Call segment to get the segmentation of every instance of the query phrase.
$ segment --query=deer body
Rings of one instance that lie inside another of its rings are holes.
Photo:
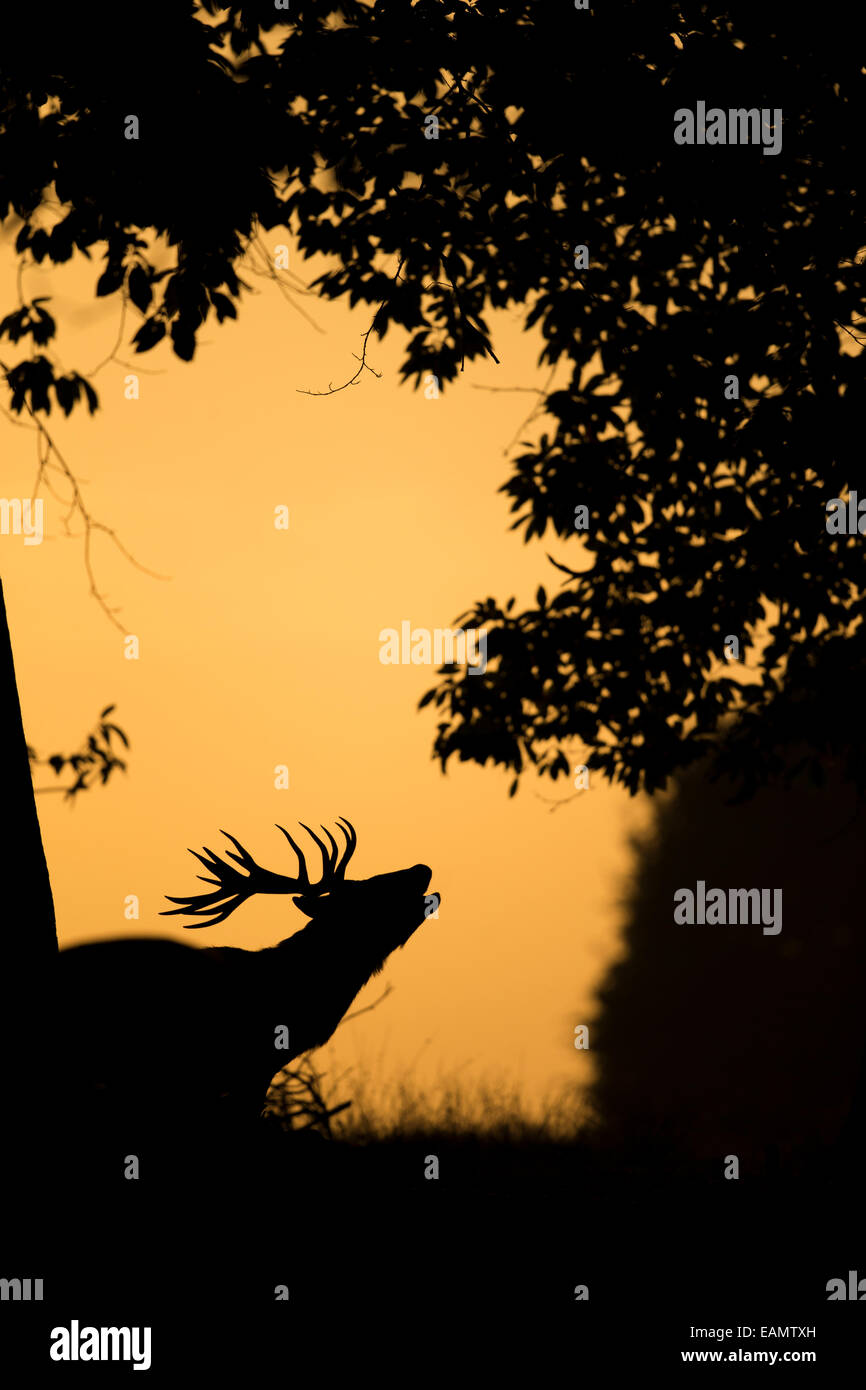
[[[74,1090],[108,1100],[127,1123],[145,1127],[178,1125],[215,1112],[253,1118],[261,1112],[272,1077],[296,1057],[328,1041],[363,986],[429,914],[427,890],[431,871],[423,865],[361,881],[345,880],[345,869],[356,842],[349,822],[343,856],[326,830],[330,850],[309,830],[324,855],[322,878],[311,883],[302,853],[284,830],[299,859],[302,871],[294,879],[261,870],[231,835],[239,853],[227,855],[248,871],[242,875],[207,850],[197,857],[213,874],[216,892],[169,900],[183,904],[173,911],[205,919],[204,926],[223,920],[254,892],[293,893],[295,905],[311,918],[309,924],[275,946],[256,951],[227,947],[198,949],[167,939],[129,939],[76,946],[59,953],[58,995],[65,1068]]]

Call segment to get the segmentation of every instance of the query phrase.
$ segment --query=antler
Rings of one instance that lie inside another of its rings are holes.
[[[159,915],[192,915],[204,920],[183,925],[188,929],[216,925],[224,921],[238,906],[257,893],[276,894],[304,893],[315,896],[328,891],[333,884],[344,881],[346,868],[356,848],[358,835],[346,818],[338,818],[337,823],[346,839],[346,847],[342,852],[332,834],[322,825],[330,849],[308,826],[301,824],[322,852],[323,868],[321,878],[314,884],[310,879],[303,852],[286,829],[278,826],[299,859],[299,874],[295,878],[262,869],[233,835],[220,831],[234,846],[237,852],[226,851],[226,856],[247,871],[243,875],[205,846],[202,853],[189,851],[214,877],[197,876],[200,881],[213,885],[215,891],[182,897],[165,896],[167,900],[180,905]]]

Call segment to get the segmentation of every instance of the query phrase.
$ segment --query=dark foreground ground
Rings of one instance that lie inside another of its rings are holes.
[[[799,1374],[833,1386],[860,1374],[866,1337],[866,1281],[863,1301],[827,1301],[828,1279],[866,1278],[862,1173],[859,1159],[828,1153],[802,1157],[786,1169],[726,1181],[714,1171],[591,1145],[508,1146],[446,1139],[355,1146],[262,1131],[253,1145],[231,1148],[215,1143],[143,1157],[140,1178],[130,1182],[86,1155],[59,1146],[46,1171],[3,1208],[2,1277],[43,1277],[43,1302],[0,1302],[0,1373],[7,1384],[128,1382],[131,1365],[53,1363],[47,1355],[53,1327],[68,1324],[152,1327],[153,1365],[147,1376],[155,1384],[205,1383],[219,1375],[253,1386],[362,1377],[389,1386],[481,1377],[523,1379],[526,1360],[534,1382],[568,1384],[591,1367],[616,1383],[624,1374],[703,1376],[705,1368],[682,1363],[683,1351],[765,1352],[818,1358],[796,1366]],[[779,1370],[744,1361],[721,1369],[745,1380]],[[726,1340],[692,1335],[697,1328],[732,1331]],[[439,1178],[423,1177],[430,1153],[439,1158]],[[277,1286],[287,1286],[288,1300],[276,1300]]]

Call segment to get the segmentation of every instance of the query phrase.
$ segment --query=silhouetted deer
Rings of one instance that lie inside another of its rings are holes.
[[[425,864],[359,881],[346,880],[346,869],[358,842],[352,825],[338,820],[346,842],[343,850],[323,826],[327,844],[303,825],[322,853],[322,876],[313,883],[302,852],[289,833],[279,826],[298,858],[299,872],[293,877],[262,869],[233,836],[221,831],[237,850],[226,854],[244,873],[207,849],[194,855],[213,877],[198,876],[214,891],[168,900],[181,905],[162,915],[186,914],[202,919],[186,927],[215,926],[256,893],[289,895],[311,922],[275,946],[256,951],[230,947],[196,949],[168,939],[124,939],[77,946],[59,953],[59,974],[64,1064],[76,1093],[103,1094],[129,1128],[187,1126],[206,1113],[257,1116],[273,1076],[295,1057],[328,1041],[361,988],[439,905],[438,894],[426,895],[432,871]]]

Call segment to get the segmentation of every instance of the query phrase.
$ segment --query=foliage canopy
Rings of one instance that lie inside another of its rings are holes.
[[[864,197],[857,184],[864,113],[863,18],[826,4],[816,26],[786,8],[608,0],[588,12],[561,0],[522,2],[294,0],[288,13],[265,1],[195,9],[162,0],[142,13],[115,6],[85,24],[79,8],[57,3],[3,17],[5,66],[0,85],[0,215],[15,222],[19,255],[58,262],[104,250],[96,295],[120,295],[139,312],[135,351],[147,352],[168,335],[176,355],[188,361],[208,317],[235,317],[244,287],[236,267],[257,230],[288,226],[303,254],[325,253],[337,263],[314,283],[322,295],[375,305],[375,332],[397,325],[409,335],[401,374],[418,385],[429,372],[445,387],[473,359],[493,351],[488,313],[519,305],[544,338],[540,361],[560,377],[539,402],[550,422],[517,456],[505,487],[524,538],[548,540],[559,586],[525,611],[491,598],[475,602],[464,622],[488,628],[489,668],[483,676],[447,668],[427,697],[440,710],[436,755],[503,765],[517,777],[529,764],[555,778],[569,772],[575,744],[593,750],[582,760],[631,789],[652,788],[707,753],[747,789],[779,771],[778,743],[801,744],[814,771],[829,754],[863,785],[866,763],[854,733],[864,690],[862,537],[827,534],[826,502],[857,488],[860,443],[855,394],[862,375],[858,326],[864,310]],[[36,300],[3,318],[0,337],[32,342],[32,355],[6,369],[13,411],[98,406],[95,390],[78,373],[57,376],[49,352],[57,324]],[[696,104],[783,112],[783,149],[769,156],[760,145],[675,145],[674,112]],[[749,672],[723,658],[728,634],[753,647]],[[150,254],[155,239],[177,250],[174,265],[157,271]],[[587,531],[575,531],[575,507],[588,508]],[[575,268],[578,245],[587,246],[588,268]],[[92,42],[101,24],[112,49]]]

